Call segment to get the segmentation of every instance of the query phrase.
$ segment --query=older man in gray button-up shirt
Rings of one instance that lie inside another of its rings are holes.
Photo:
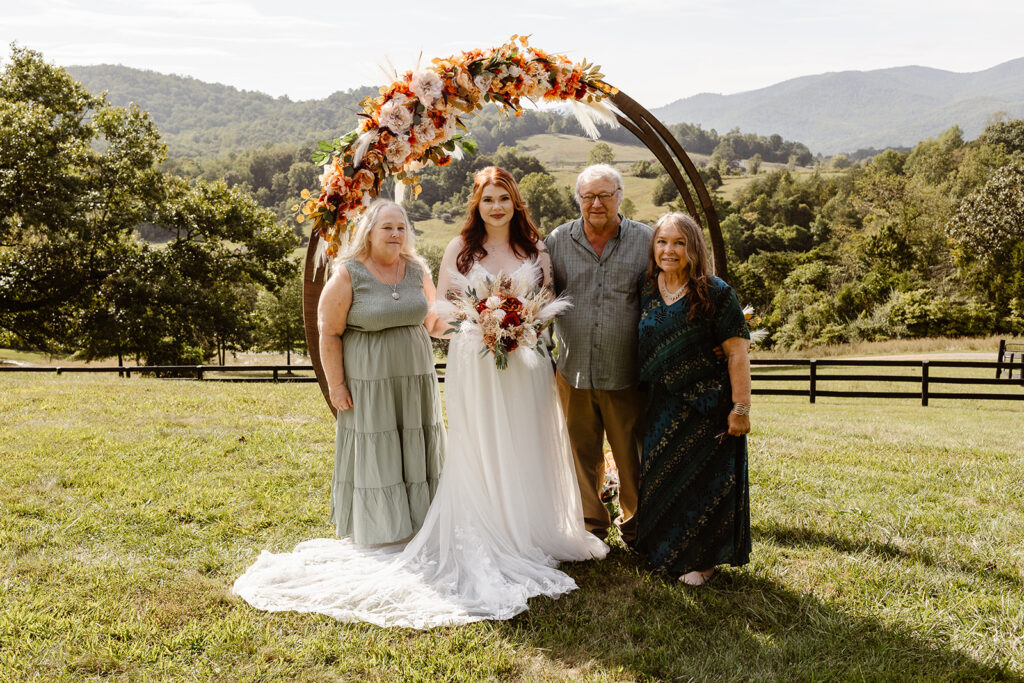
[[[582,497],[586,527],[597,536],[606,537],[611,520],[599,496],[604,482],[603,444],[606,433],[620,477],[621,535],[626,542],[632,541],[638,490],[638,475],[644,398],[636,388],[637,340],[640,280],[646,271],[652,231],[649,226],[622,217],[617,211],[622,198],[622,176],[610,165],[594,165],[583,170],[576,182],[576,198],[581,208],[581,218],[559,226],[544,240],[552,261],[556,293],[569,296],[575,306],[555,321],[555,333],[558,339],[557,384],[568,427]]]

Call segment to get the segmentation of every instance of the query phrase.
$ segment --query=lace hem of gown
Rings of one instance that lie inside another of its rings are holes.
[[[480,356],[478,344],[457,334],[451,341],[446,379],[448,446],[438,488],[420,530],[407,544],[382,547],[359,546],[348,540],[316,539],[299,544],[291,553],[262,553],[254,565],[234,583],[234,592],[254,606],[269,611],[319,612],[341,620],[420,629],[492,619],[508,619],[528,609],[528,599],[541,595],[554,598],[578,588],[574,579],[557,568],[558,562],[604,558],[609,547],[584,529],[582,507],[564,420],[557,398],[550,362],[531,365],[513,352],[506,370],[497,371],[492,358]]]

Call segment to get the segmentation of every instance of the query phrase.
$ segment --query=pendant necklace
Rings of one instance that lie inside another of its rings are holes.
[[[398,291],[398,287],[401,281],[397,282],[392,285],[383,281],[383,278],[380,278],[383,284],[392,288],[392,299],[396,301],[400,299],[400,295]],[[373,265],[373,270],[379,272],[375,263],[374,262],[372,257],[368,257],[368,261]],[[393,276],[397,279],[398,275]]]
[[[674,291],[669,291],[664,276],[662,276],[662,289],[666,300],[673,302],[681,296],[687,285],[686,280],[680,287]]]

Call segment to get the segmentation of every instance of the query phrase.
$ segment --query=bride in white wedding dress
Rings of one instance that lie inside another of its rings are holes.
[[[315,539],[301,543],[290,553],[264,553],[234,584],[234,592],[258,609],[323,613],[341,620],[420,629],[490,619],[507,619],[527,609],[527,599],[537,596],[557,597],[578,587],[573,579],[557,568],[558,562],[604,558],[609,547],[585,530],[580,499],[562,412],[556,397],[551,363],[524,357],[536,352],[525,348],[509,353],[507,369],[497,370],[491,354],[482,355],[479,341],[458,333],[451,339],[445,383],[445,397],[449,431],[447,454],[437,491],[420,530],[405,545],[359,546],[346,539]],[[491,166],[476,174],[466,225],[445,251],[439,278],[439,300],[450,290],[453,270],[467,275],[473,269],[533,278],[543,273],[545,286],[550,284],[550,262],[511,175]],[[448,327],[445,315],[440,315],[435,334]]]

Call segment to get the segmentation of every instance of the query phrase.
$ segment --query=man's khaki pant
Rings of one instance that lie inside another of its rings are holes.
[[[582,501],[586,530],[605,539],[611,522],[609,514],[600,497],[605,475],[603,444],[606,433],[620,478],[619,504],[622,512],[622,521],[619,526],[624,541],[631,543],[635,536],[635,521],[633,517],[637,507],[639,460],[642,448],[642,418],[646,397],[636,388],[617,390],[591,390],[574,388],[556,371],[558,392],[567,424]]]

